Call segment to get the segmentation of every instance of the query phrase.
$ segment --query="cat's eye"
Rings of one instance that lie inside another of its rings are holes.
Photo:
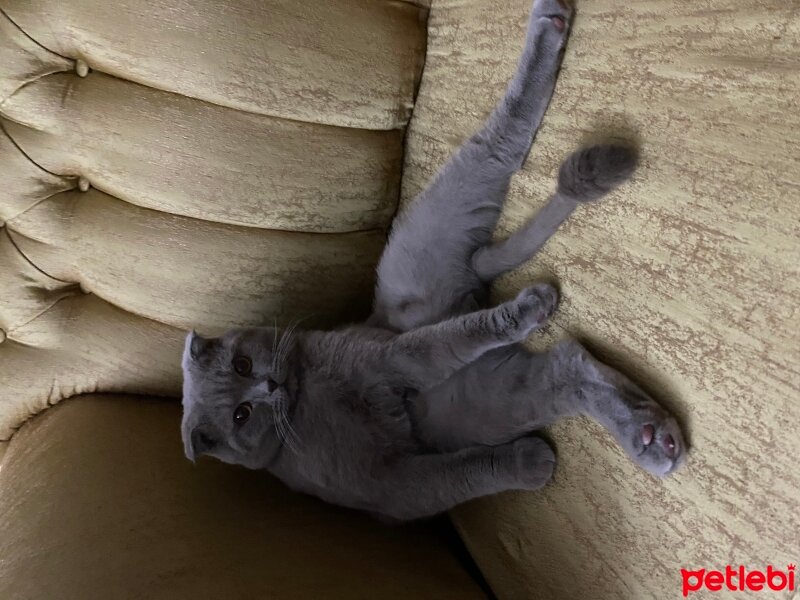
[[[233,358],[232,364],[234,371],[241,376],[248,376],[252,371],[252,364],[251,359],[243,355],[239,355]]]
[[[243,402],[236,407],[233,414],[233,419],[235,424],[240,425],[246,422],[250,417],[252,413],[252,405],[248,402]]]

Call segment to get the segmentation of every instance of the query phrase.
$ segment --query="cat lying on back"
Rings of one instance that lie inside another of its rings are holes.
[[[571,16],[570,8],[556,0],[536,0],[531,15],[525,48],[509,88],[481,131],[465,142],[405,215],[397,219],[379,266],[374,311],[368,322],[332,331],[305,331],[259,328],[232,330],[213,340],[190,333],[183,358],[184,382],[182,435],[189,459],[205,454],[254,469],[266,469],[293,488],[335,503],[395,519],[412,519],[436,514],[470,499],[511,489],[534,490],[552,477],[556,457],[546,442],[530,434],[564,416],[588,414],[606,427],[635,462],[655,475],[666,476],[678,466],[687,450],[679,428],[669,413],[624,376],[593,358],[576,342],[561,343],[548,353],[531,353],[518,344],[552,315],[558,299],[556,288],[544,283],[525,289],[513,300],[487,308],[488,287],[497,276],[529,259],[580,203],[598,199],[628,178],[635,168],[635,154],[628,148],[605,144],[577,151],[561,166],[557,191],[538,215],[508,239],[494,244],[491,237],[513,173],[522,166],[553,91]]]

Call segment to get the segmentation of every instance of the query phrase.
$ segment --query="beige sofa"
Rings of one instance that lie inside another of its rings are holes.
[[[319,325],[357,318],[368,310],[374,267],[392,216],[423,187],[452,150],[477,127],[505,86],[523,39],[529,0],[236,0],[143,0],[121,3],[90,0],[0,0],[0,440],[0,597],[16,599],[270,597],[467,598],[485,595],[468,568],[434,525],[394,528],[289,492],[266,476],[203,460],[196,468],[182,457],[179,436],[180,346],[188,327],[211,333],[233,326],[308,316]],[[603,430],[582,418],[552,428],[561,463],[554,482],[541,492],[500,495],[458,508],[451,516],[478,567],[499,598],[671,598],[680,595],[680,568],[783,565],[800,560],[800,435],[800,404],[798,130],[800,13],[789,3],[772,0],[625,3],[582,0],[555,96],[525,169],[515,180],[498,235],[514,229],[545,201],[559,160],[580,142],[611,135],[634,137],[643,145],[643,164],[633,182],[602,203],[578,211],[536,260],[498,283],[498,298],[545,274],[559,279],[565,299],[551,327],[530,342],[541,347],[566,334],[577,336],[674,407],[688,426],[694,450],[684,470],[662,482],[632,467]]]

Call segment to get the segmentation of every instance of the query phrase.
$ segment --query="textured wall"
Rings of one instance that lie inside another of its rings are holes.
[[[498,296],[505,296],[541,276],[552,275],[562,283],[563,302],[551,328],[531,342],[540,348],[567,334],[581,337],[601,356],[620,367],[677,410],[687,424],[693,449],[685,469],[663,482],[635,468],[600,427],[582,418],[552,428],[560,462],[554,482],[540,493],[512,494],[476,502],[453,513],[466,541],[500,598],[671,598],[680,595],[680,567],[718,568],[729,563],[760,567],[800,561],[800,434],[800,312],[800,107],[800,5],[776,0],[710,0],[705,2],[582,0],[554,99],[524,171],[515,179],[498,235],[505,235],[534,213],[552,189],[559,160],[584,141],[618,133],[641,141],[643,164],[632,182],[600,204],[580,209],[535,260],[497,284]],[[403,196],[407,201],[424,186],[453,149],[478,126],[503,91],[521,46],[528,9],[528,0],[434,0],[431,5],[428,58],[408,140]]]

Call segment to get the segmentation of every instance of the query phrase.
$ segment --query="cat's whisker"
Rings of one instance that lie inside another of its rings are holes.
[[[291,434],[287,430],[288,419],[286,417],[285,412],[276,405],[273,408],[273,413],[274,425],[280,442],[286,447],[290,449],[293,453],[297,454],[299,453],[298,448]],[[294,434],[294,438],[296,439],[296,434]]]
[[[280,414],[284,430],[287,434],[287,440],[290,439],[297,449],[301,444],[300,439],[289,418],[287,410],[287,406],[285,402],[280,402]]]
[[[292,345],[293,337],[294,332],[302,320],[303,319],[297,319],[285,328],[277,340],[277,346],[273,353],[273,357],[272,368],[273,372],[279,372],[282,364],[285,360]]]
[[[285,420],[282,424],[282,428],[283,432],[285,446],[291,450],[294,454],[299,454],[299,450],[296,444],[288,433],[285,426],[286,425]]]
[[[299,437],[290,420],[284,403],[281,403],[281,413],[284,424],[285,429],[294,442],[299,447],[302,443]]]
[[[277,414],[274,413],[273,418],[273,424],[280,444],[285,446],[285,436],[282,427],[282,423]]]
[[[282,426],[278,420],[275,420],[275,427],[278,439],[281,446],[290,448],[289,444],[286,443],[285,436],[283,432]]]

